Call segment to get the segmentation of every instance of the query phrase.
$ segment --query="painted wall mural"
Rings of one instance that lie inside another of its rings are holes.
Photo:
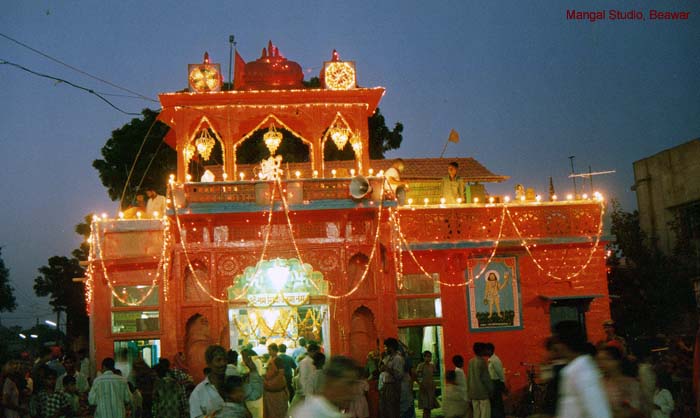
[[[467,286],[468,311],[470,331],[490,331],[522,329],[522,306],[520,296],[520,287],[517,262],[517,257],[493,257],[487,266],[488,258],[475,258],[468,261],[467,280],[472,282]]]

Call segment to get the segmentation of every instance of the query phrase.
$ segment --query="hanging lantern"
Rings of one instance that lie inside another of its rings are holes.
[[[276,151],[281,143],[283,137],[282,133],[276,131],[275,127],[273,123],[271,123],[268,131],[264,135],[264,142],[269,151],[271,156],[274,156]]]
[[[190,143],[189,144],[185,146],[183,150],[183,154],[185,159],[185,163],[189,163],[194,156],[196,151],[195,146]]]
[[[195,141],[195,146],[197,151],[204,160],[208,160],[210,156],[212,150],[215,144],[215,140],[211,136],[208,129],[203,129],[198,137]]]
[[[353,134],[353,136],[349,140],[353,150],[358,157],[360,156],[362,148],[362,142],[359,134]]]
[[[336,122],[329,130],[330,137],[338,149],[338,150],[342,150],[346,145],[348,141],[350,134],[349,130],[341,126]]]

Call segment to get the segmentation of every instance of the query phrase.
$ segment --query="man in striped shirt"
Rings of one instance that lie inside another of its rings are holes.
[[[126,379],[114,373],[115,362],[113,358],[105,358],[102,363],[102,374],[94,379],[93,385],[89,393],[88,400],[91,405],[96,405],[97,407],[94,418],[124,418],[126,415],[126,406],[131,406],[131,394],[128,387]]]

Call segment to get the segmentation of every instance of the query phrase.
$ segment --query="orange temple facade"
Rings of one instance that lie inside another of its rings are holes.
[[[350,355],[363,365],[369,352],[382,349],[383,338],[398,337],[416,359],[424,349],[431,351],[443,377],[456,353],[469,359],[474,341],[492,342],[504,364],[509,385],[514,389],[526,384],[524,363],[540,363],[544,357],[544,341],[556,321],[573,318],[586,326],[590,341],[602,339],[602,322],[610,317],[602,220],[605,205],[599,197],[555,200],[523,195],[510,200],[503,196],[488,196],[483,183],[503,181],[506,177],[494,174],[471,158],[457,158],[466,187],[465,201],[452,204],[441,203],[440,181],[451,159],[406,159],[402,178],[409,182],[408,203],[399,206],[381,176],[392,161],[369,159],[368,122],[385,91],[381,88],[361,88],[354,82],[354,67],[336,57],[324,64],[321,87],[307,89],[289,62],[271,44],[254,67],[237,57],[235,91],[216,91],[216,80],[192,87],[196,74],[190,73],[191,91],[162,94],[160,120],[171,127],[165,141],[178,152],[178,169],[168,188],[169,207],[164,218],[95,220],[86,290],[91,318],[93,360],[98,364],[105,357],[114,356],[122,369],[128,369],[134,357],[141,354],[149,364],[182,352],[195,379],[202,376],[204,350],[212,343],[239,350],[242,345],[283,342],[293,349],[300,337],[321,342],[327,353]],[[298,138],[309,150],[307,161],[277,165],[283,172],[277,177],[262,165],[238,163],[238,149],[258,132],[278,130]],[[354,160],[324,161],[324,148],[337,146],[333,134],[336,128],[346,135]],[[193,178],[196,163],[213,177]],[[222,159],[209,164],[204,156],[218,155]],[[357,186],[372,187],[358,196]]]

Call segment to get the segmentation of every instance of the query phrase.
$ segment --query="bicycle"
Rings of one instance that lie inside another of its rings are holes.
[[[540,383],[537,382],[537,369],[540,365],[538,364],[522,362],[520,364],[526,368],[527,384],[523,393],[523,397],[517,405],[516,411],[516,416],[523,418],[542,412],[542,407],[546,391],[546,384]]]

